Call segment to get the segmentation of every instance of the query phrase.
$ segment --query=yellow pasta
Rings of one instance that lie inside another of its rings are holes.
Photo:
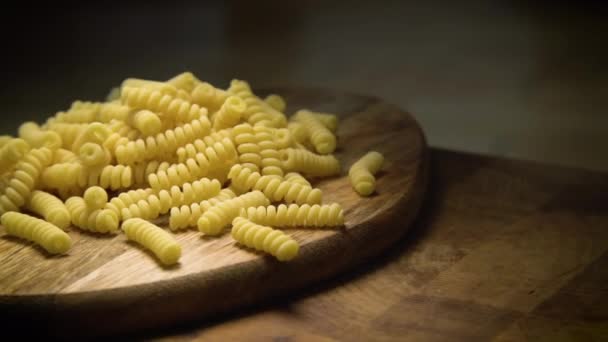
[[[199,231],[207,235],[219,235],[225,227],[240,213],[240,209],[253,206],[268,205],[269,203],[268,199],[261,191],[253,191],[219,203],[211,207],[201,215],[197,222],[197,226]]]
[[[167,170],[171,165],[170,163],[166,162],[162,162],[155,160],[151,160],[138,163],[131,165],[133,177],[133,181],[134,187],[142,187],[147,185],[149,175],[163,170]]]
[[[238,242],[250,248],[265,252],[275,257],[280,261],[287,261],[291,260],[297,256],[299,252],[299,244],[293,239],[281,231],[273,229],[269,227],[256,224],[242,217],[237,217],[232,222],[233,226],[231,235]]]
[[[172,265],[178,262],[181,255],[181,247],[171,235],[161,228],[147,221],[137,218],[133,218],[123,222],[122,229],[125,233],[128,239],[136,242],[153,252],[164,265]]]
[[[171,130],[169,130],[152,137],[147,137],[145,139],[140,139],[116,146],[115,151],[115,155],[118,162],[122,164],[129,164],[155,158],[163,154],[174,153],[179,147],[192,142],[198,138],[205,136],[210,132],[210,121],[205,115],[189,123]]]
[[[204,152],[196,154],[194,158],[189,159],[184,163],[176,164],[170,167],[166,170],[151,174],[148,178],[150,186],[155,189],[166,189],[172,186],[195,180],[207,175],[211,171],[215,169],[226,168],[231,167],[236,161],[236,151],[234,145],[230,139],[225,138],[220,142],[216,142],[211,146],[206,148]]]
[[[45,147],[37,149],[32,149],[16,164],[14,174],[3,194],[0,197],[0,215],[8,211],[16,211],[25,204],[31,193],[36,187],[43,169],[52,162],[52,151]]]
[[[80,148],[78,152],[79,159],[82,164],[86,166],[105,166],[109,164],[112,158],[110,152],[106,148],[99,144],[88,142],[83,144]]]
[[[195,87],[191,93],[192,101],[197,104],[204,107],[208,108],[208,110],[212,112],[218,110],[222,105],[226,99],[229,95],[226,91],[215,87],[208,83],[202,82]]]
[[[83,198],[86,204],[87,210],[91,211],[103,208],[107,204],[108,200],[108,195],[106,191],[102,188],[98,186],[93,186],[88,188],[84,193]]]
[[[127,106],[126,106],[119,103],[111,102],[109,103],[104,103],[101,107],[98,114],[98,119],[100,122],[109,123],[113,120],[122,121],[126,121],[131,113],[131,109]],[[119,97],[120,95],[118,92],[117,96]]]
[[[245,103],[241,98],[234,96],[229,96],[225,101],[219,110],[214,114],[213,119],[213,129],[219,130],[234,126],[239,123],[240,120],[247,107]]]
[[[15,138],[9,135],[0,135],[0,148],[4,146],[10,141]]]
[[[25,140],[18,138],[12,138],[3,145],[0,149],[0,173],[3,173],[9,170],[25,155],[30,151],[30,146]]]
[[[168,80],[166,83],[172,85],[178,89],[183,90],[189,93],[193,91],[196,86],[202,82],[197,78],[190,72],[183,72]]]
[[[111,210],[118,216],[120,216],[122,209],[127,208],[132,204],[136,203],[140,200],[146,199],[155,192],[151,189],[138,189],[136,190],[132,190],[118,194],[117,196],[113,198],[106,204],[104,208]]]
[[[362,196],[369,196],[374,192],[376,180],[374,176],[381,168],[384,161],[383,155],[375,151],[369,152],[351,166],[349,170],[349,178],[354,189]]]
[[[229,138],[232,142],[232,134],[231,129],[224,129],[214,132],[213,132],[206,136],[198,139],[190,143],[178,148],[176,153],[178,157],[178,162],[183,163],[188,159],[193,158],[197,154],[205,151],[207,147],[211,146],[217,142],[221,142],[225,138]]]
[[[130,166],[118,165],[108,165],[104,167],[89,167],[83,168],[78,179],[78,185],[81,187],[98,185],[103,188],[115,190],[129,188],[133,182],[132,170]]]
[[[263,100],[274,109],[280,112],[284,112],[286,108],[286,101],[280,95],[274,94],[270,94]]]
[[[46,220],[52,224],[64,230],[69,226],[71,219],[70,214],[65,205],[60,199],[49,193],[35,189],[32,193],[26,205],[26,208],[31,211],[42,216]]]
[[[340,161],[332,155],[318,155],[312,152],[305,150],[290,148],[280,151],[281,158],[283,167],[287,170],[301,172],[309,176],[318,177],[324,177],[336,175],[340,174]]]
[[[262,164],[262,157],[260,156],[261,148],[258,144],[258,137],[256,137],[256,133],[251,125],[247,123],[243,123],[234,127],[232,131],[233,139],[236,145],[237,150],[239,154],[238,158],[239,163],[253,171],[259,171],[259,168]]]
[[[295,121],[290,121],[287,126],[288,131],[289,130],[290,134],[295,142],[301,144],[307,144],[309,138],[306,130],[303,125],[299,122]]]
[[[321,190],[307,186],[283,180],[279,178],[271,176],[262,176],[258,173],[252,171],[237,164],[232,167],[227,177],[232,180],[232,185],[242,190],[248,190],[250,189],[262,191],[269,199],[275,202],[284,201],[288,203],[307,204],[319,204],[322,200],[322,194]]]
[[[249,123],[253,125],[259,125],[273,127],[286,127],[287,121],[285,116],[280,112],[276,110],[259,98],[254,95],[248,83],[240,80],[233,80],[230,85],[228,92],[232,95],[238,96],[245,101],[247,108],[242,117]]]
[[[303,176],[297,172],[287,172],[289,173],[285,174],[284,179],[291,182],[300,184],[302,185],[311,186],[311,183]]]
[[[107,209],[88,210],[85,200],[81,197],[75,196],[67,199],[65,203],[66,207],[70,213],[72,224],[82,229],[93,232],[100,233],[110,233],[114,232],[118,229],[119,219],[118,215],[111,210]]]
[[[219,203],[236,197],[236,194],[230,188],[225,188],[220,191],[218,195],[207,200],[205,200],[199,203],[194,203],[171,208],[170,215],[169,226],[171,230],[175,230],[197,225],[197,221],[203,213],[211,207]]]
[[[77,100],[73,102],[72,103],[70,107],[70,111],[83,109],[92,111],[94,114],[98,114],[101,109],[104,103],[100,102],[84,101]]]
[[[177,93],[177,89],[174,85],[164,82],[148,80],[133,78],[129,78],[124,80],[121,86],[122,91],[124,92],[124,89],[129,87],[134,88],[140,88],[151,91],[157,91],[161,93],[173,96]]]
[[[62,143],[62,147],[66,149],[72,150],[72,147],[78,136],[80,136],[84,130],[88,127],[88,124],[76,123],[51,123],[47,125],[48,130],[55,132],[61,137]]]
[[[290,227],[298,226],[315,227],[331,227],[342,226],[344,222],[343,210],[339,204],[335,203],[328,205],[310,205],[306,204],[302,205],[292,204],[289,205],[281,204],[277,206],[266,206],[252,207],[242,210],[240,215],[258,224],[271,226]]]
[[[41,183],[44,188],[51,189],[63,190],[78,188],[78,181],[82,174],[83,170],[83,166],[78,162],[64,162],[62,163],[56,163],[45,168],[41,175]]]
[[[21,124],[19,128],[19,137],[27,141],[29,145],[35,148],[46,147],[52,150],[56,150],[62,146],[62,140],[59,134],[53,131],[42,130],[35,122],[26,122]]]
[[[80,148],[83,144],[88,143],[102,144],[108,139],[112,132],[110,128],[106,125],[98,122],[93,122],[95,123],[88,124],[76,138],[73,143],[71,147],[73,152],[78,152]]]
[[[317,112],[312,112],[319,122],[321,123],[329,130],[333,133],[336,133],[338,126],[338,118],[336,115],[327,113]]]
[[[137,109],[147,109],[155,112],[162,113],[176,122],[189,122],[203,116],[207,116],[207,109],[196,104],[193,104],[187,101],[164,94],[158,91],[154,91],[142,88],[123,87],[121,93],[121,99],[123,103]]]
[[[54,123],[91,123],[96,119],[96,115],[95,110],[84,108],[80,109],[73,109],[66,112],[62,111],[58,112],[55,116],[47,120],[47,124]]]
[[[322,124],[313,113],[307,110],[301,110],[295,113],[295,119],[301,123],[307,131],[310,141],[318,153],[325,154],[333,153],[336,147],[336,139],[333,133]]]
[[[0,220],[6,230],[7,234],[31,241],[41,246],[48,252],[52,254],[62,254],[67,252],[70,248],[72,244],[71,238],[64,231],[50,223],[40,219],[27,215],[15,212],[12,212],[3,214]]]
[[[161,121],[158,115],[148,110],[140,110],[134,114],[133,119],[133,126],[137,128],[143,135],[148,136],[154,135],[160,133],[161,129]]]
[[[64,149],[65,148],[61,148],[54,151],[54,154],[52,164],[69,163],[76,163],[80,162],[80,160],[78,156],[70,150]]]

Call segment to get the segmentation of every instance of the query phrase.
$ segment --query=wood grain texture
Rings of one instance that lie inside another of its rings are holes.
[[[116,333],[169,325],[188,319],[215,315],[311,284],[352,266],[388,247],[405,234],[421,203],[426,183],[427,159],[425,139],[419,126],[408,113],[374,98],[312,89],[271,89],[287,98],[288,113],[303,107],[340,114],[339,140],[337,154],[343,165],[342,176],[320,181],[315,184],[324,191],[324,203],[339,202],[345,210],[345,229],[290,229],[289,233],[301,244],[300,254],[293,262],[283,263],[237,246],[228,233],[219,238],[206,238],[196,231],[177,232],[176,237],[184,250],[179,265],[169,268],[161,267],[151,255],[125,240],[125,235],[96,236],[72,228],[69,233],[75,243],[67,256],[51,257],[39,249],[9,237],[0,237],[0,319],[38,321],[42,331],[55,334],[92,335]],[[361,199],[352,189],[346,174],[349,166],[371,148],[385,154],[386,162],[378,177],[376,195]],[[111,316],[112,324],[98,324]],[[166,225],[162,218],[158,224]]]
[[[232,315],[211,323],[203,320],[177,330],[155,332],[142,336],[167,337],[179,341],[501,341],[608,341],[608,186],[608,174],[516,161],[477,156],[432,149],[429,185],[422,211],[405,238],[373,261],[332,280],[236,316]]]

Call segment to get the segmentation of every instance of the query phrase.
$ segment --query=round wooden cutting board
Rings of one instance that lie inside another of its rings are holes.
[[[228,230],[219,238],[208,238],[193,230],[174,234],[184,250],[178,266],[163,269],[148,252],[127,241],[123,234],[107,236],[87,234],[74,228],[69,231],[74,245],[67,255],[52,257],[39,248],[4,234],[4,229],[0,227],[0,320],[4,323],[23,321],[35,322],[36,331],[59,335],[102,335],[161,327],[192,319],[201,319],[268,299],[311,284],[354,266],[386,248],[404,235],[420,207],[426,186],[427,172],[427,147],[420,127],[411,115],[376,98],[318,89],[281,88],[262,90],[259,94],[277,93],[287,98],[288,115],[301,108],[337,113],[340,117],[337,157],[341,160],[343,169],[340,177],[322,180],[312,184],[323,190],[324,203],[339,202],[345,210],[345,227],[337,229],[291,229],[285,230],[301,244],[300,254],[292,262],[284,263],[241,247],[234,242]],[[386,162],[377,179],[377,193],[367,198],[360,198],[352,189],[346,174],[350,165],[369,150],[376,150],[384,154]]]

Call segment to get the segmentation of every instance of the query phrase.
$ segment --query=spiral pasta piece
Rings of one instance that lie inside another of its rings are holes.
[[[98,186],[93,186],[86,189],[83,196],[87,209],[91,211],[94,210],[103,208],[107,204],[108,200],[108,195],[106,191],[102,188]]]
[[[78,152],[81,146],[86,143],[92,143],[101,145],[108,139],[112,132],[109,126],[98,122],[95,122],[87,125],[75,140],[72,145],[72,151]]]
[[[52,162],[52,151],[45,147],[37,149],[32,149],[16,164],[13,176],[4,192],[0,197],[0,214],[10,211],[16,211],[23,206],[35,188],[39,180],[42,170]]]
[[[254,95],[248,83],[240,80],[232,80],[228,92],[232,95],[238,96],[245,101],[247,108],[243,114],[243,118],[253,125],[257,125],[273,127],[285,127],[287,122],[285,116],[280,112],[276,110]]]
[[[276,230],[269,227],[256,224],[242,217],[237,217],[232,221],[233,226],[231,234],[236,241],[250,248],[265,252],[275,257],[280,261],[289,261],[296,257],[299,251],[299,244],[293,239],[280,230]]]
[[[129,188],[133,182],[133,176],[131,167],[123,165],[108,165],[104,167],[87,167],[83,168],[79,178],[78,179],[78,185],[82,187],[98,185],[103,188],[115,190]]]
[[[51,189],[63,190],[72,189],[79,186],[78,181],[82,175],[83,167],[79,162],[66,162],[62,163],[57,163],[45,168],[41,175],[41,183],[44,188]]]
[[[132,190],[118,194],[117,196],[113,198],[106,204],[104,208],[113,211],[117,216],[121,216],[122,209],[127,208],[132,204],[136,203],[140,200],[147,198],[155,192],[151,189],[139,189],[135,190]]]
[[[64,230],[69,226],[71,219],[70,214],[65,205],[60,199],[49,193],[35,189],[32,193],[26,205],[26,208],[31,211],[42,216],[48,222]]]
[[[314,177],[324,177],[336,175],[340,173],[340,161],[332,155],[318,155],[310,151],[299,149],[289,148],[280,151],[280,157],[285,170],[301,172]]]
[[[170,163],[166,162],[162,162],[154,160],[147,161],[138,163],[131,165],[133,176],[133,183],[136,187],[139,186],[144,186],[148,184],[148,178],[150,174],[158,172],[163,170],[167,170],[171,165]]]
[[[69,163],[76,163],[81,162],[79,158],[76,154],[69,150],[62,148],[55,150],[53,159],[52,164]]]
[[[213,129],[219,130],[234,126],[239,123],[240,120],[247,107],[244,101],[240,98],[236,96],[230,96],[225,100],[223,104],[218,111],[214,114],[213,119]]]
[[[302,185],[311,186],[311,183],[303,176],[297,172],[287,172],[289,173],[285,174],[284,179],[291,182],[300,184]]]
[[[284,112],[286,108],[286,102],[283,97],[277,94],[270,94],[263,100],[274,109],[280,112]]]
[[[215,87],[207,82],[202,82],[195,87],[191,93],[192,101],[198,105],[206,107],[209,111],[213,112],[219,109],[225,101],[229,95],[226,91]]]
[[[216,142],[211,146],[206,148],[203,153],[197,153],[194,158],[189,159],[184,163],[177,164],[173,165],[166,170],[151,174],[148,178],[149,185],[155,189],[166,189],[172,186],[189,182],[207,175],[210,171],[219,170],[231,167],[236,162],[236,151],[234,145],[230,139],[225,138],[220,142]]]
[[[338,117],[334,114],[325,113],[319,112],[312,112],[318,121],[322,124],[329,130],[333,133],[336,133],[338,126],[338,121],[339,123]]]
[[[169,226],[171,230],[175,230],[197,225],[197,221],[203,213],[211,207],[219,203],[236,197],[236,195],[229,187],[221,190],[217,196],[210,198],[199,203],[194,203],[187,205],[178,206],[171,208],[170,213]]]
[[[115,151],[115,155],[118,162],[122,164],[131,164],[149,159],[152,159],[161,155],[175,152],[178,148],[192,142],[198,138],[206,136],[210,131],[210,124],[209,120],[205,115],[201,117],[177,128],[160,133],[153,137],[146,137],[146,139],[140,139],[116,146]]]
[[[197,85],[201,83],[199,79],[190,72],[184,72],[177,75],[170,79],[166,83],[174,86],[179,90],[183,90],[189,93],[191,93]]]
[[[70,110],[73,110],[84,109],[93,111],[94,113],[98,113],[103,105],[103,103],[99,102],[85,101],[77,100],[71,103]]]
[[[197,222],[197,226],[199,231],[207,235],[219,235],[225,227],[240,213],[240,209],[253,206],[268,205],[269,203],[268,199],[261,191],[253,191],[234,198],[221,202],[211,207],[201,215]]]
[[[154,135],[160,133],[161,129],[161,120],[158,115],[148,110],[140,110],[134,114],[133,119],[133,126],[139,130],[144,136],[149,136]]]
[[[240,215],[258,224],[271,226],[288,227],[302,226],[311,227],[331,227],[342,226],[344,222],[343,210],[337,202],[329,205],[310,205],[306,204],[302,205],[292,204],[289,205],[281,204],[277,206],[267,206],[251,207],[246,209],[242,209]]]
[[[20,125],[19,130],[19,137],[25,140],[31,146],[35,148],[42,147],[46,147],[52,150],[56,150],[62,146],[62,140],[59,134],[53,131],[42,130],[35,122],[26,122]]]
[[[114,120],[121,121],[126,121],[131,113],[131,109],[127,106],[123,105],[119,103],[109,102],[111,103],[104,103],[100,108],[98,115],[98,121],[105,123],[109,123]]]
[[[134,140],[138,139],[141,135],[139,131],[126,123],[126,121],[112,120],[107,125],[109,129],[110,129],[112,133],[117,133],[121,137],[126,138],[130,140]],[[107,138],[110,139],[110,137]],[[105,146],[105,141],[104,144]]]
[[[232,180],[232,185],[239,189],[244,190],[254,189],[262,191],[273,202],[284,201],[288,203],[307,204],[320,204],[322,199],[322,194],[321,190],[304,185],[283,180],[275,176],[262,176],[258,173],[252,171],[237,164],[232,167],[227,177]]]
[[[146,219],[156,219],[159,215],[167,213],[172,207],[184,204],[185,197],[183,190],[177,186],[173,186],[170,190],[160,190],[158,193],[149,195],[145,198],[141,199],[125,208],[121,209],[120,214],[123,220],[135,217]],[[207,198],[205,194],[195,195],[201,198]],[[212,188],[214,186],[209,184],[208,188]],[[207,192],[207,194],[211,194],[214,192]]]
[[[68,251],[72,244],[71,238],[64,231],[50,223],[40,219],[27,215],[15,212],[11,212],[3,214],[0,220],[6,230],[7,234],[31,241],[41,246],[48,252],[52,254],[62,254]]]
[[[321,123],[313,113],[307,110],[299,110],[295,115],[296,120],[302,123],[302,124],[306,130],[310,140],[316,151],[321,154],[326,154],[333,153],[336,147],[336,138],[334,134]]]
[[[294,121],[290,121],[287,126],[287,128],[289,131],[295,142],[301,144],[307,144],[309,139],[308,134],[305,128],[300,122]]]
[[[25,140],[18,138],[10,138],[0,149],[0,173],[3,173],[9,170],[25,155],[30,151],[30,146]]]
[[[258,144],[258,137],[256,137],[256,133],[251,125],[247,123],[243,123],[234,127],[232,131],[233,138],[239,155],[238,158],[239,163],[253,171],[259,171],[259,168],[262,164],[262,157],[260,156],[261,148]]]
[[[173,96],[177,93],[177,89],[174,85],[164,82],[155,81],[135,78],[129,78],[124,80],[121,86],[123,93],[125,88],[139,88],[151,91],[157,91],[161,93]]]
[[[173,237],[167,232],[161,228],[147,221],[137,218],[133,218],[123,222],[122,229],[125,233],[128,239],[136,242],[153,252],[164,265],[172,265],[178,262],[181,255],[181,247]]]
[[[48,130],[55,132],[61,137],[62,143],[62,147],[71,150],[74,143],[77,137],[81,135],[88,125],[89,124],[75,123],[49,123],[47,126]]]
[[[111,210],[107,209],[88,210],[85,200],[81,197],[75,196],[67,199],[65,205],[69,212],[72,220],[72,224],[82,229],[93,232],[102,233],[110,233],[114,232],[118,229],[119,219],[118,215]]]
[[[99,144],[89,142],[83,144],[80,148],[78,152],[80,162],[86,166],[105,166],[110,163],[112,158],[110,152],[106,148]]]
[[[349,178],[354,189],[362,196],[369,196],[374,192],[376,180],[374,176],[380,169],[384,161],[383,155],[375,151],[370,151],[351,166],[349,170]]]
[[[231,130],[225,129],[210,134],[202,138],[197,139],[191,143],[190,143],[178,148],[176,153],[178,157],[178,162],[182,163],[186,161],[187,159],[192,158],[198,153],[204,152],[206,148],[213,145],[214,143],[222,141],[225,137],[232,141],[232,137]]]
[[[95,110],[84,108],[78,108],[76,109],[72,109],[66,112],[62,111],[56,113],[55,116],[46,121],[48,123],[91,123],[96,119],[96,115]]]
[[[207,116],[207,109],[175,97],[168,95],[164,95],[160,92],[142,88],[124,87],[121,93],[121,99],[123,103],[138,109],[147,109],[155,112],[162,113],[169,118],[171,118],[177,122],[190,122],[203,116]]]

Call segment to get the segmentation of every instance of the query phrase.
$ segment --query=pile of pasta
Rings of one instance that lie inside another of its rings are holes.
[[[66,253],[72,245],[67,229],[72,226],[91,232],[104,234],[123,232],[128,238],[151,250],[163,264],[170,265],[179,262],[181,247],[170,232],[195,227],[204,235],[219,236],[231,225],[231,236],[240,244],[272,255],[282,261],[292,260],[299,252],[299,243],[279,228],[297,226],[320,227],[341,227],[344,223],[343,208],[337,203],[323,203],[321,190],[312,186],[310,180],[317,177],[331,177],[341,174],[341,162],[332,154],[336,148],[338,120],[336,115],[301,109],[287,119],[285,99],[278,95],[271,95],[263,99],[255,95],[247,82],[233,79],[226,90],[200,80],[189,72],[184,72],[164,82],[130,78],[110,93],[106,102],[75,101],[68,110],[59,112],[41,124],[26,122],[19,127],[18,137],[0,136],[0,219],[6,233],[35,242],[51,253]],[[384,158],[377,152],[369,152],[350,167],[349,174],[354,190],[364,197],[375,190],[375,174],[381,167]],[[162,215],[169,215],[169,231],[151,222]]]

